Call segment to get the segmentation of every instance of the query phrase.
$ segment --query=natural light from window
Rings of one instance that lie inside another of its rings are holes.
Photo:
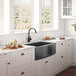
[[[10,6],[9,8],[10,4],[10,0],[0,0],[0,35],[9,34],[10,30]]]
[[[16,32],[25,31],[27,31],[31,26],[31,0],[14,0],[14,28]]]
[[[42,0],[42,7],[41,11],[42,21],[42,29],[47,29],[51,28],[50,17],[50,7],[51,9],[50,2],[52,1],[48,0]]]
[[[57,30],[58,28],[58,0],[42,0],[42,2],[41,7],[42,5],[41,10],[41,16],[42,22],[41,23],[42,27],[42,31],[46,31]]]

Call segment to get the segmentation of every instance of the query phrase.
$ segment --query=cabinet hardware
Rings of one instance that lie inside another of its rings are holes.
[[[7,55],[5,52],[4,55]]]
[[[21,72],[21,75],[24,75],[24,72]]]
[[[21,53],[21,56],[25,55],[23,54],[25,53]]]
[[[7,63],[10,64],[10,62]]]
[[[63,43],[60,44],[63,45]]]
[[[64,58],[64,56],[61,56],[61,58]]]
[[[48,63],[48,61],[44,62],[47,63]]]
[[[70,46],[69,44],[68,46]]]

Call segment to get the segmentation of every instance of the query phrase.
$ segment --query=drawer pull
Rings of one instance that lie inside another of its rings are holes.
[[[60,44],[63,45],[63,43]]]
[[[61,58],[64,58],[64,56],[61,56]]]
[[[25,55],[23,54],[25,53],[21,53],[21,56]]]
[[[70,46],[69,44],[68,46]]]
[[[21,72],[21,75],[24,75],[24,72]]]
[[[47,63],[48,63],[48,61],[44,62]]]
[[[7,63],[10,64],[10,62]]]

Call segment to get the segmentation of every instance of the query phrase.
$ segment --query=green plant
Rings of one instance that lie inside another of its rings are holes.
[[[74,28],[76,32],[76,23],[72,25]]]

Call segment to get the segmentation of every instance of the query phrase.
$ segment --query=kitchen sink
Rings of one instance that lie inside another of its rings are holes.
[[[36,43],[31,43],[26,45],[36,46],[37,47],[49,44],[50,44],[52,43],[44,42],[34,42]]]
[[[56,54],[56,43],[44,42],[36,42],[34,43],[27,44],[25,45],[35,46],[35,60],[37,60],[45,58],[53,55]]]

